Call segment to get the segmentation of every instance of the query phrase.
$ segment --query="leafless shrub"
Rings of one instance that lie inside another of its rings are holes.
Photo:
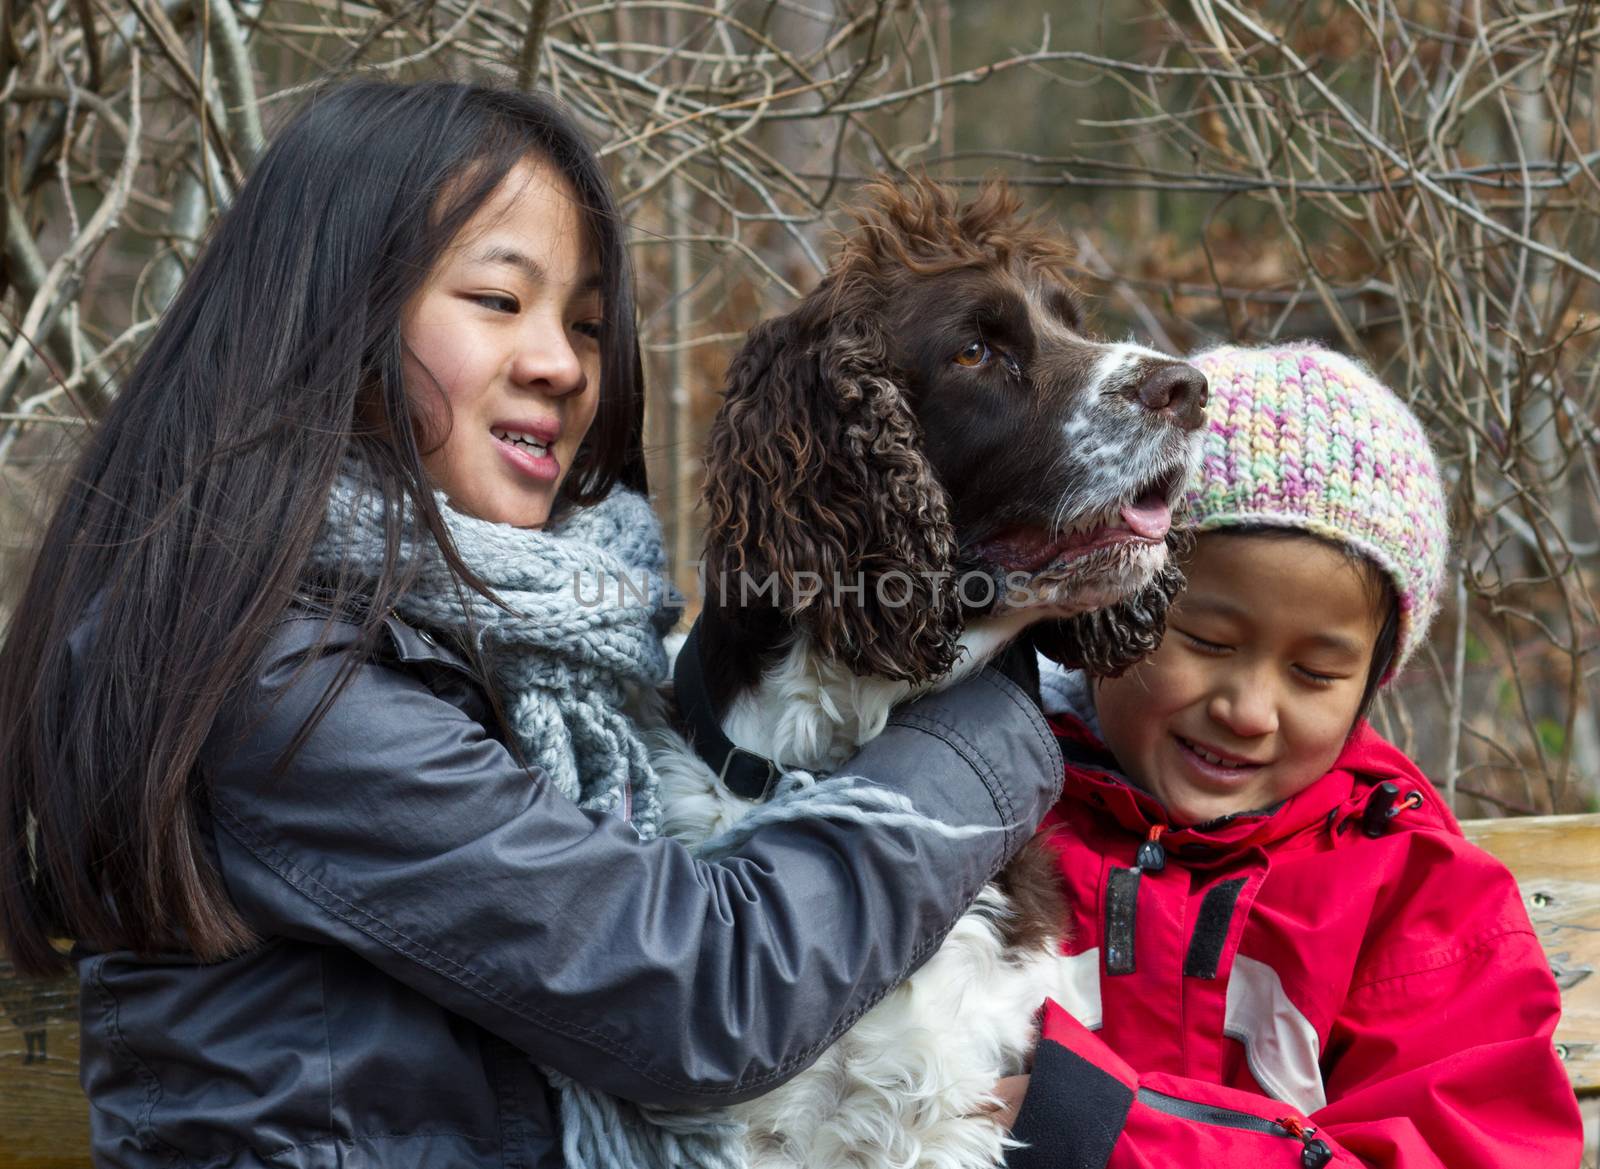
[[[1148,71],[1100,65],[1095,73],[1127,98],[1110,140],[1063,158],[1026,160],[1023,181],[1161,192],[1171,208],[1201,202],[1200,230],[1186,237],[1131,231],[1105,242],[1102,269],[1138,319],[1185,346],[1219,335],[1248,339],[1313,335],[1366,358],[1424,414],[1448,469],[1459,532],[1446,615],[1425,668],[1407,678],[1386,710],[1388,727],[1423,757],[1452,795],[1476,794],[1461,810],[1592,810],[1600,768],[1594,688],[1600,484],[1596,463],[1600,309],[1600,85],[1595,66],[1600,37],[1596,5],[1425,0],[1243,6],[1230,0],[1195,0],[1184,12],[1152,17]]]
[[[959,183],[998,171],[1054,200],[1114,321],[1178,350],[1220,337],[1320,336],[1365,358],[1423,411],[1449,467],[1460,535],[1449,608],[1425,667],[1404,679],[1385,719],[1452,792],[1512,810],[1573,810],[1593,803],[1600,763],[1593,685],[1600,516],[1594,325],[1600,305],[1600,86],[1596,5],[1506,0],[1309,0],[1299,3],[1199,0],[1165,11],[1151,0],[1114,0],[1064,29],[1019,6],[913,0],[167,0],[16,0],[0,5],[0,196],[4,202],[0,372],[0,534],[15,553],[31,531],[26,491],[102,410],[269,131],[315,83],[344,76],[452,76],[548,86],[580,113],[610,162],[634,232],[652,396],[653,475],[681,572],[695,550],[696,454],[728,351],[751,323],[809,285],[821,270],[831,213],[861,175],[921,166]],[[1018,134],[1037,102],[1059,112],[1046,134]]]

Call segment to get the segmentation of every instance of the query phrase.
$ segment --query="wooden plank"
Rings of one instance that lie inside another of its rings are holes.
[[[1600,814],[1465,821],[1461,826],[1470,839],[1502,860],[1517,878],[1523,899],[1563,992],[1563,1018],[1554,1037],[1578,1094],[1600,1093],[1600,960]]]
[[[88,1107],[78,1081],[79,1038],[76,978],[48,981],[17,979],[10,965],[0,961],[0,1169],[86,1169],[89,1164]]]

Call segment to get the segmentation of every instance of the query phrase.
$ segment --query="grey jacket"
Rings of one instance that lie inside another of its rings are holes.
[[[514,760],[492,731],[485,697],[463,659],[394,618],[381,656],[363,662],[286,770],[272,766],[349,657],[356,629],[301,616],[280,625],[254,679],[218,720],[201,762],[212,795],[209,845],[228,894],[261,940],[248,953],[208,966],[180,953],[143,959],[124,952],[80,953],[83,1085],[89,1097],[98,1166],[279,1167],[302,1169],[560,1165],[553,1096],[536,1063],[627,1099],[676,1108],[707,1107],[755,1096],[795,1074],[928,954],[983,883],[1019,847],[1055,796],[1064,773],[1056,744],[1032,702],[994,671],[900,710],[848,768],[907,795],[921,811],[949,823],[1003,827],[957,841],[931,832],[815,822],[767,827],[730,859],[708,865],[667,839],[643,843],[624,822],[583,813]]]

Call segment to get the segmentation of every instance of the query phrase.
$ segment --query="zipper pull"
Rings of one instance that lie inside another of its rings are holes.
[[[1322,1169],[1332,1161],[1332,1149],[1327,1143],[1316,1136],[1317,1129],[1295,1117],[1284,1117],[1276,1122],[1301,1141],[1303,1146],[1302,1157],[1302,1166],[1306,1169]]]
[[[1138,848],[1135,859],[1134,867],[1140,871],[1157,872],[1163,871],[1166,863],[1166,851],[1160,840],[1166,827],[1158,824],[1151,827],[1147,838]]]

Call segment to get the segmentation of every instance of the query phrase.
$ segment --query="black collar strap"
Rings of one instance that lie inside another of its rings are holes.
[[[705,685],[696,621],[692,626],[674,664],[674,685],[676,705],[697,753],[712,768],[729,791],[743,799],[760,802],[770,797],[781,770],[772,760],[735,745],[722,731]]]

